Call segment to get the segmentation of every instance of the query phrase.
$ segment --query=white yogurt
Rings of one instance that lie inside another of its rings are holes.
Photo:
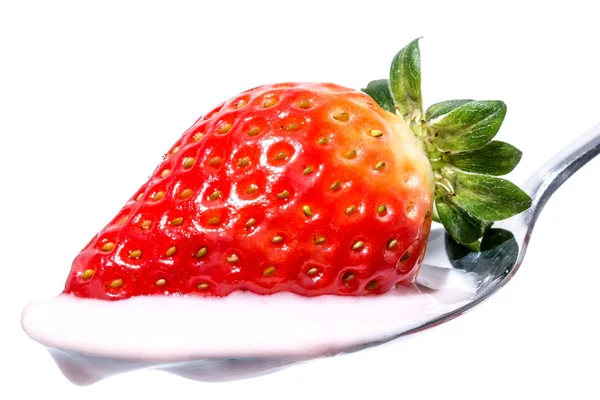
[[[477,288],[473,275],[456,272],[440,274],[429,271],[428,281],[435,281],[436,291],[416,285],[397,289],[382,295],[361,297],[321,296],[308,298],[289,293],[281,293],[263,296],[244,292],[235,292],[223,298],[206,298],[194,296],[157,296],[137,297],[116,301],[84,299],[65,294],[46,300],[29,303],[22,313],[22,327],[31,338],[48,347],[64,374],[75,383],[86,384],[123,371],[158,366],[184,376],[208,380],[226,379],[233,375],[248,375],[298,359],[308,359],[338,352],[373,341],[383,340],[420,325],[469,302]],[[225,366],[223,359],[246,359],[254,362]],[[197,363],[207,359],[214,359],[212,368],[200,368]],[[195,361],[201,376],[193,373],[189,361]]]

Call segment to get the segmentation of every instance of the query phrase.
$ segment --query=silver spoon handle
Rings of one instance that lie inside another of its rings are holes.
[[[534,174],[531,176],[523,186],[523,190],[527,192],[532,198],[532,206],[527,212],[526,217],[529,223],[534,223],[545,204],[552,195],[564,182],[584,165],[600,153],[600,124],[598,124],[577,139],[547,162]]]

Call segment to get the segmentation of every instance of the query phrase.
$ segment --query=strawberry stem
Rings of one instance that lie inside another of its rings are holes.
[[[403,118],[417,137],[421,138],[435,178],[435,202],[432,212],[433,221],[442,223],[452,239],[474,251],[479,250],[479,241],[494,222],[514,216],[531,207],[531,198],[516,185],[495,176],[506,174],[514,169],[521,159],[521,151],[506,143],[492,140],[498,132],[506,114],[506,105],[501,101],[479,101],[467,99],[451,100],[433,104],[424,112],[421,90],[421,83],[419,39],[415,39],[396,54],[392,61],[389,78],[372,81],[362,90],[373,98],[382,108]]]

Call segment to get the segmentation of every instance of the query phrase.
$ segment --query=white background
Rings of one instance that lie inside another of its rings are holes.
[[[598,398],[597,375],[600,356],[597,283],[600,279],[596,226],[600,223],[597,210],[599,158],[589,164],[558,190],[541,215],[522,269],[504,289],[472,312],[413,339],[342,357],[311,363],[257,379],[217,384],[198,383],[159,372],[138,372],[121,375],[87,387],[75,387],[63,377],[43,348],[23,334],[19,321],[22,308],[33,299],[49,297],[61,291],[73,257],[148,176],[166,150],[195,119],[221,101],[252,86],[281,81],[330,81],[360,89],[371,79],[385,77],[394,52],[420,35],[425,105],[452,98],[501,99],[508,104],[508,114],[498,138],[512,143],[525,152],[521,164],[509,178],[521,184],[538,166],[600,120],[600,28],[593,2],[464,2],[400,1],[332,2],[303,0],[291,2],[231,1],[185,3],[179,2],[63,2],[3,1],[0,6],[0,304],[1,326],[0,383],[3,399],[45,398],[50,394],[69,399],[261,398],[265,399],[378,398],[464,399],[529,397]]]

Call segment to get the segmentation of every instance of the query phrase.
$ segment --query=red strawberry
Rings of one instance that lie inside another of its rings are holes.
[[[224,296],[238,289],[260,294],[291,292],[308,296],[327,294],[342,295],[363,295],[387,292],[398,284],[412,284],[425,251],[432,218],[434,197],[442,196],[434,188],[439,175],[448,180],[447,176],[427,158],[440,149],[415,136],[414,118],[408,114],[385,111],[375,100],[388,109],[385,97],[396,96],[391,77],[391,92],[362,92],[327,83],[288,83],[263,86],[246,91],[223,103],[200,119],[180,137],[147,182],[140,188],[111,222],[93,238],[74,260],[64,291],[82,297],[105,299],[122,299],[134,296],[162,294],[191,294]]]
[[[65,291],[81,296],[100,298],[116,298],[159,293],[196,293],[226,295],[235,290],[248,290],[260,294],[289,291],[305,295],[381,293],[397,284],[412,282],[429,233],[433,185],[431,168],[420,143],[401,118],[383,110],[366,94],[331,84],[302,84],[292,83],[259,87],[236,96],[197,121],[172,148],[146,185],[141,188],[117,216],[76,258]]]

